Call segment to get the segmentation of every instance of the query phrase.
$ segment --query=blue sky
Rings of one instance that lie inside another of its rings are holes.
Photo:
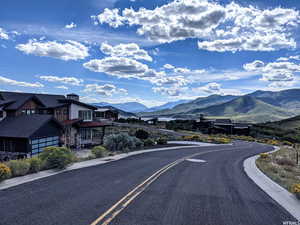
[[[274,91],[299,87],[300,57],[299,45],[300,41],[300,2],[295,0],[278,1],[233,1],[187,0],[170,1],[156,0],[151,1],[143,0],[80,0],[72,1],[68,0],[52,1],[28,0],[29,1],[3,0],[0,12],[0,90],[65,94],[74,92],[80,95],[85,102],[99,102],[103,101],[114,102],[138,101],[147,105],[152,106],[181,99],[192,99],[213,94],[245,94],[259,89]]]

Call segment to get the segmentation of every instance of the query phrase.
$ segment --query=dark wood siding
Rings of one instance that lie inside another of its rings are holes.
[[[15,116],[21,115],[23,110],[35,110],[35,113],[39,113],[39,106],[35,101],[31,100],[28,101],[21,107],[15,112]]]
[[[28,143],[28,139],[14,138],[0,137],[0,152],[18,152],[27,153],[31,151],[29,148]]]
[[[61,108],[56,108],[54,111],[54,117],[59,121],[64,121],[69,119],[69,108],[67,107],[59,107]]]

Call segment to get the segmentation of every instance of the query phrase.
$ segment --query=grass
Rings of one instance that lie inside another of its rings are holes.
[[[279,151],[268,154],[266,158],[265,155],[261,155],[257,160],[256,163],[259,169],[263,172],[274,181],[289,191],[291,191],[291,187],[295,184],[300,183],[300,165],[296,165],[296,152],[294,148],[288,147],[282,147]]]

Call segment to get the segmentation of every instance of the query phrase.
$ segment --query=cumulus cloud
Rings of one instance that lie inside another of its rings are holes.
[[[182,76],[162,76],[155,79],[152,79],[151,82],[159,86],[171,85],[181,87],[179,86],[183,86],[187,84],[188,84],[188,80],[186,79]]]
[[[89,56],[88,50],[89,50],[86,46],[78,42],[69,40],[64,42],[65,43],[61,43],[54,41],[50,41],[46,42],[38,41],[34,39],[28,41],[28,43],[24,44],[20,44],[16,46],[17,49],[25,53],[26,54],[32,54],[38,56],[43,56],[55,58],[67,61],[72,60],[76,60],[83,59]]]
[[[265,66],[264,62],[263,62],[259,60],[255,60],[255,61],[243,65],[244,69],[248,71],[255,71],[260,70]]]
[[[72,23],[66,25],[65,28],[68,29],[72,29],[77,27],[77,24],[73,23],[75,22],[70,22]]]
[[[150,39],[162,43],[168,43],[179,40],[184,40],[190,38],[195,38],[202,39],[198,43],[198,48],[210,51],[232,51],[232,52],[245,50],[254,51],[272,51],[284,48],[296,48],[296,43],[292,36],[293,29],[299,25],[300,18],[299,11],[292,9],[287,9],[279,7],[271,9],[262,10],[251,6],[245,7],[233,2],[226,5],[222,5],[218,3],[206,0],[177,0],[152,9],[139,8],[136,12],[133,8],[123,10],[106,8],[103,12],[94,18],[100,24],[106,23],[112,27],[116,28],[125,25],[134,26],[138,27],[137,32],[140,35],[145,35]]]
[[[261,61],[257,60],[253,61],[255,62],[249,63],[244,65],[244,69],[248,71],[255,71],[259,72],[263,75],[262,76],[261,80],[265,81],[278,82],[285,81],[283,82],[289,81],[293,81],[295,76],[294,74],[300,72],[300,65],[295,64],[295,63],[284,61],[279,61],[273,62],[266,64]]]
[[[114,94],[121,94],[126,95],[128,94],[127,90],[122,88],[120,89],[115,86],[111,84],[107,84],[100,86],[102,85],[94,84],[87,84],[85,87],[84,92],[92,93],[97,94],[103,96],[111,96]]]
[[[62,83],[65,84],[77,86],[81,85],[83,83],[83,79],[79,79],[75,77],[66,77],[50,76],[39,76],[40,79],[50,82]]]
[[[171,87],[154,87],[152,88],[155,93],[158,93],[169,96],[179,96],[182,92],[182,88],[180,87],[173,86]]]
[[[109,45],[108,43],[104,42],[103,44],[102,42],[101,48],[100,48],[103,53],[107,55],[119,57],[128,57],[133,58],[137,60],[141,60],[152,61],[152,57],[150,56],[149,56],[148,52],[140,48],[137,44],[133,43],[125,44],[121,44],[113,46]]]
[[[169,64],[165,64],[164,67],[166,69],[167,69],[171,70],[175,68],[173,65]]]
[[[119,57],[111,56],[113,57],[108,57],[101,59],[95,59],[91,60],[88,62],[83,64],[84,67],[94,72],[103,72],[113,76],[116,76],[120,78],[131,78],[144,79],[154,77],[159,75],[159,73],[154,70],[150,69],[147,65],[130,58]]]
[[[0,27],[0,39],[8,40],[9,39],[9,35],[7,33],[4,29]]]
[[[217,93],[221,93],[221,85],[219,83],[213,82],[212,83],[208,83],[208,84],[204,86],[199,88],[201,90],[207,93],[213,94],[212,93],[216,94]]]
[[[0,77],[0,84],[7,85],[18,86],[23,87],[40,88],[44,87],[44,85],[38,82],[32,83],[20,81],[18,81],[11,79],[1,76]]]

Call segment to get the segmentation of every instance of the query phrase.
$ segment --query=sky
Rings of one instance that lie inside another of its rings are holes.
[[[214,94],[227,95],[241,95],[260,90],[275,91],[300,87],[300,0],[274,0],[270,1],[260,0],[238,0],[234,1],[220,0],[80,0],[73,1],[69,0],[29,0],[25,1],[3,0],[0,10],[0,90],[57,94],[77,93],[82,101],[91,103],[102,102],[116,103],[134,101],[142,103],[150,107],[182,99],[193,99]]]

